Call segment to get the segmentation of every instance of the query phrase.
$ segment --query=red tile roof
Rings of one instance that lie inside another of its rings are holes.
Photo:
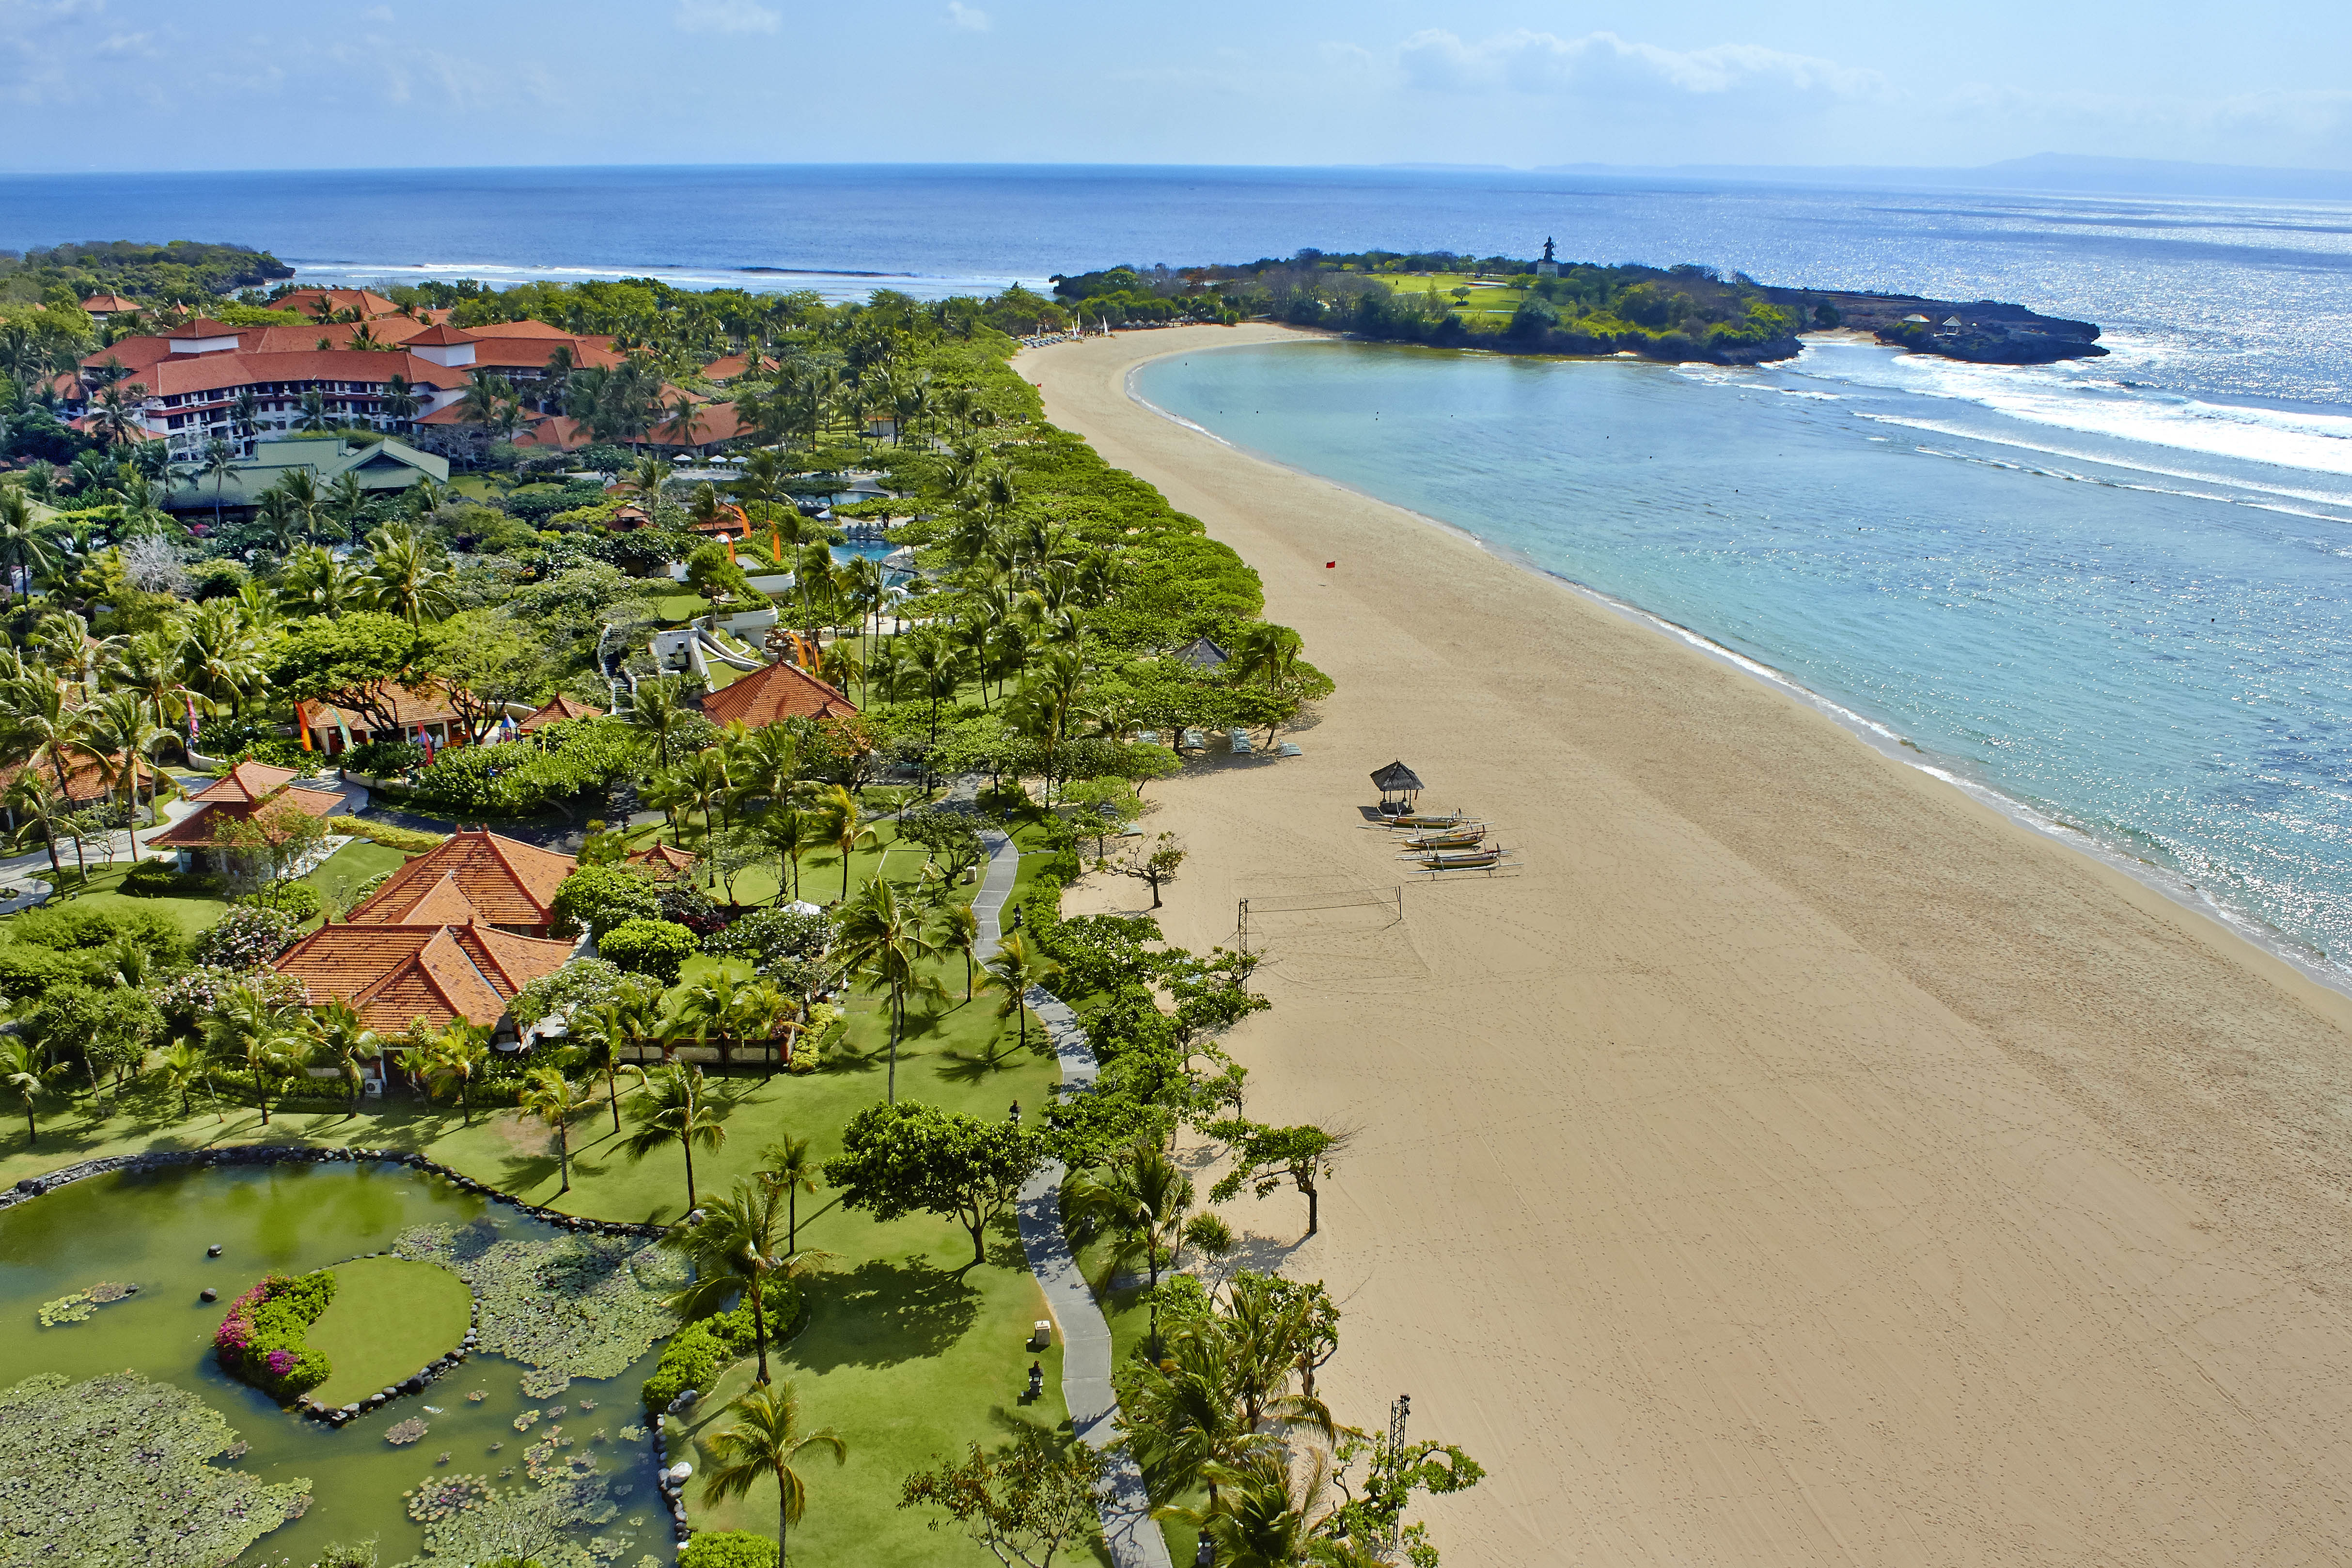
[[[477,924],[326,924],[278,956],[271,967],[304,980],[314,1001],[339,998],[350,1002],[369,1026],[385,1034],[403,1030],[419,1017],[436,1029],[461,1016],[478,1026],[495,1026],[521,985],[561,968],[572,953],[572,943],[520,937]]]
[[[790,663],[777,663],[743,676],[731,684],[699,699],[700,710],[713,721],[721,724],[740,721],[756,729],[791,718],[849,717],[859,711],[854,703],[837,689]]]
[[[396,373],[419,388],[457,384],[457,373],[401,351],[338,350],[259,353],[242,349],[205,354],[174,356],[158,362],[138,377],[153,395],[165,395],[224,390],[271,383],[328,381],[383,384]]]
[[[302,774],[294,770],[267,765],[248,759],[234,764],[227,773],[190,798],[207,803],[259,803],[285,788]]]
[[[459,833],[393,873],[379,891],[350,913],[354,924],[407,923],[445,880],[449,880],[486,923],[544,932],[551,922],[551,900],[556,890],[578,866],[575,858],[480,830]]]
[[[628,862],[645,868],[656,880],[672,880],[690,871],[698,862],[698,857],[675,847],[658,842],[646,849],[630,853],[625,858]]]
[[[603,716],[605,710],[599,707],[576,701],[565,694],[559,693],[547,703],[520,721],[517,726],[519,732],[529,732],[560,722],[584,718]]]
[[[729,354],[704,365],[701,373],[704,377],[714,382],[724,383],[743,375],[748,369],[748,357],[741,354]]]
[[[80,301],[81,307],[87,313],[112,313],[134,310],[140,308],[135,301],[116,293],[106,293],[92,296]]]
[[[120,363],[131,374],[125,379],[142,379],[144,371],[173,353],[168,339],[150,335],[142,335],[123,338],[84,357],[79,363],[87,370],[97,370],[110,361]]]
[[[316,301],[325,300],[335,311],[355,308],[362,317],[394,314],[400,309],[394,301],[372,290],[342,289],[305,288],[293,290],[271,302],[270,308],[310,313]]]
[[[426,346],[445,346],[464,344],[474,341],[472,334],[463,330],[442,323],[434,325],[405,341],[411,343]]]
[[[593,339],[571,338],[553,340],[541,338],[478,335],[475,339],[475,366],[541,369],[555,350],[568,343],[572,349],[575,366],[610,368],[620,365],[624,356]]]
[[[325,817],[341,809],[341,795],[338,792],[290,788],[259,805],[226,800],[207,803],[202,809],[149,840],[150,847],[176,848],[221,847],[219,832],[226,824],[264,818],[287,805],[314,817]]]
[[[385,705],[403,738],[408,738],[415,726],[440,723],[461,724],[461,718],[443,692],[422,692],[396,684],[385,688]],[[341,727],[355,735],[374,731],[376,720],[315,699],[300,703],[303,724],[320,732]]]
[[[106,767],[88,757],[76,759],[67,770],[66,798],[76,806],[119,795],[121,784],[119,773],[110,774],[109,767],[120,768],[120,755]],[[56,767],[45,762],[38,763],[20,763],[0,767],[0,793],[5,793],[29,766],[45,791],[54,790],[57,781]],[[155,770],[143,760],[136,763],[140,789],[145,789],[154,781]]]
[[[648,432],[645,438],[647,444],[667,446],[701,446],[736,438],[744,432],[732,402],[704,404],[697,410],[691,440],[682,435],[675,419],[667,419]]]
[[[482,339],[510,339],[515,338],[565,339],[609,347],[612,340],[607,336],[582,334],[540,321],[526,319],[521,321],[484,324],[468,330],[473,336]]]

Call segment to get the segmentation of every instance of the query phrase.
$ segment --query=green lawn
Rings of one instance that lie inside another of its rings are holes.
[[[330,1405],[349,1403],[399,1383],[460,1343],[470,1322],[470,1292],[461,1279],[436,1265],[397,1258],[358,1258],[335,1267],[336,1297],[308,1331],[308,1343],[329,1355],[333,1372],[314,1395]]]
[[[329,910],[348,909],[355,900],[353,891],[371,879],[398,869],[409,858],[405,853],[363,839],[355,839],[333,854],[300,879],[318,889]],[[312,928],[324,921],[324,913],[310,924]]]
[[[666,625],[680,625],[709,611],[711,602],[704,597],[690,593],[679,592],[660,596],[656,603],[656,616]]]
[[[810,1515],[792,1539],[796,1564],[969,1564],[975,1550],[959,1531],[896,1508],[903,1476],[977,1442],[993,1448],[1027,1426],[1066,1431],[1058,1349],[1039,1357],[1025,1343],[1045,1306],[1009,1217],[988,1238],[986,1262],[974,1265],[969,1235],[952,1222],[919,1215],[881,1226],[823,1191],[800,1197],[801,1247],[823,1255],[823,1270],[806,1280],[810,1321],[773,1363],[796,1385],[811,1424],[838,1428],[852,1449],[844,1468],[812,1455]],[[52,1102],[37,1149],[28,1148],[21,1120],[0,1138],[0,1185],[95,1154],[264,1142],[411,1149],[528,1200],[596,1217],[674,1222],[687,1207],[684,1158],[675,1147],[634,1160],[617,1139],[603,1089],[570,1128],[572,1189],[562,1193],[552,1132],[503,1108],[462,1114],[405,1097],[357,1114],[308,1108],[274,1114],[266,1129],[254,1110],[197,1101],[191,1113],[142,1080],[115,1098]],[[698,1192],[721,1192],[759,1167],[767,1146],[788,1134],[811,1138],[821,1158],[838,1152],[842,1129],[856,1111],[884,1099],[889,1073],[887,1014],[874,996],[853,993],[844,1032],[817,1072],[766,1076],[751,1065],[713,1077],[724,1142],[695,1154]],[[1018,1101],[1028,1118],[1040,1114],[1059,1072],[1033,1021],[1030,1050],[1020,1050],[987,993],[967,1003],[961,959],[934,966],[945,995],[915,1000],[897,1064],[898,1095],[992,1119]],[[458,1286],[456,1325],[394,1341],[384,1320],[401,1314],[346,1284],[312,1338],[352,1354],[328,1387],[379,1387],[413,1371],[462,1336],[463,1285]],[[773,1531],[772,1490],[739,1502],[697,1512],[698,1524]],[[838,858],[830,851],[803,866],[814,897],[838,892]],[[1045,1362],[1046,1395],[1034,1406],[1021,1404],[1031,1360]],[[903,850],[887,859],[892,879],[910,882],[921,862]],[[871,876],[886,850],[858,850],[852,878]],[[721,1419],[727,1388],[704,1406]],[[694,959],[689,980],[719,961]]]
[[[93,861],[86,883],[68,859],[62,876],[53,884],[58,893],[47,907],[55,908],[68,900],[78,907],[111,910],[131,909],[148,910],[166,914],[177,923],[185,936],[192,938],[216,923],[228,907],[224,900],[210,899],[132,897],[114,891],[131,868],[129,859],[121,858],[113,867]]]

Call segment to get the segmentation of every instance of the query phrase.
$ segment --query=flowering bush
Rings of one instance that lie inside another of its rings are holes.
[[[699,946],[693,933],[681,925],[658,920],[634,919],[610,930],[598,941],[598,953],[625,971],[649,975],[667,986],[675,983],[686,960],[695,955]]]
[[[294,1398],[323,1384],[332,1373],[328,1355],[307,1345],[307,1330],[332,1300],[337,1282],[331,1271],[320,1270],[302,1276],[269,1275],[235,1300],[213,1338],[216,1357],[223,1369],[282,1401]]]
[[[567,1022],[593,1012],[613,999],[628,979],[617,965],[602,959],[581,959],[544,976],[528,982],[516,995],[509,1009],[517,1023],[528,1028],[559,1015]]]
[[[705,941],[703,950],[710,954],[743,958],[761,971],[788,961],[808,961],[823,956],[834,937],[831,917],[820,907],[803,901],[754,910]]]
[[[152,987],[149,995],[169,1021],[178,1028],[188,1028],[203,1015],[216,1010],[231,993],[238,988],[256,989],[274,1010],[308,1006],[310,1000],[307,985],[296,976],[271,971],[247,973],[210,963],[173,975]]]
[[[242,971],[257,969],[273,958],[291,940],[299,923],[291,914],[277,909],[245,905],[231,908],[220,921],[198,937],[192,953],[197,964]]]

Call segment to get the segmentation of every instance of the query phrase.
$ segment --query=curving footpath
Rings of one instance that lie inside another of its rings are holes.
[[[1114,1440],[1115,1396],[1111,1386],[1112,1346],[1109,1330],[1067,1244],[1057,1201],[1066,1169],[1056,1161],[1043,1168],[1022,1191],[1017,1210],[1024,1248],[1061,1333],[1064,1357],[1062,1389],[1076,1434],[1099,1450]],[[1117,1568],[1172,1568],[1164,1536],[1152,1520],[1142,1478],[1131,1457],[1120,1450],[1110,1455],[1111,1468],[1099,1501],[1106,1539]],[[1064,1088],[1082,1091],[1093,1086],[1098,1067],[1083,1029],[1068,1006],[1041,988],[1030,992],[1030,1003],[1056,1050]],[[989,854],[987,871],[971,905],[978,919],[980,942],[992,954],[1001,937],[999,916],[1016,882],[1020,851],[1009,837],[985,830],[982,839]]]

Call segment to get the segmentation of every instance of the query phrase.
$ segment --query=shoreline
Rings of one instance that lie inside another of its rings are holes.
[[[1295,626],[1339,689],[1297,738],[1302,757],[1197,763],[1155,787],[1154,830],[1175,830],[1192,852],[1160,917],[1174,942],[1229,942],[1243,897],[1272,1009],[1234,1031],[1254,1118],[1354,1130],[1307,1239],[1294,1199],[1228,1205],[1246,1265],[1327,1281],[1347,1315],[1342,1353],[1325,1373],[1340,1420],[1370,1420],[1400,1389],[1414,1395],[1414,1436],[1463,1443],[1491,1472],[1484,1486],[1426,1510],[1449,1562],[2284,1563],[2326,1559],[2346,1530],[2338,1498],[2352,1438],[2352,1006],[2211,920],[1867,744],[1811,703],[1444,526],[1191,433],[1128,397],[1125,377],[1140,359],[1287,336],[1277,330],[1205,328],[1032,350],[1014,365],[1045,390],[1047,416],[1160,489],[1260,573],[1270,618]],[[1361,826],[1367,772],[1395,755],[1423,773],[1431,805],[1476,808],[1527,869],[1381,894],[1400,879],[1386,839]],[[1143,903],[1119,878],[1072,889],[1072,912]]]
[[[1880,721],[1812,689],[1767,663],[1717,643],[1704,633],[1559,572],[1448,520],[1428,514],[1229,439],[1149,400],[1137,386],[1140,372],[1165,354],[1136,360],[1126,371],[1127,395],[1156,416],[1242,456],[1384,505],[1476,547],[1499,561],[1565,588],[1585,600],[1717,661],[1838,724],[1885,759],[1937,780],[2029,832],[2055,842],[2127,879],[2291,969],[2305,981],[2352,1002],[2352,974],[2327,966],[2317,950],[2205,892],[2183,875],[2132,853],[1998,787],[1957,771],[1957,759],[1939,760]],[[1879,344],[1868,334],[1842,327],[1806,334],[1811,337]],[[1339,334],[1300,329],[1301,341],[1350,342]],[[1252,342],[1180,352],[1214,353]],[[1620,356],[1580,356],[1594,363]]]

